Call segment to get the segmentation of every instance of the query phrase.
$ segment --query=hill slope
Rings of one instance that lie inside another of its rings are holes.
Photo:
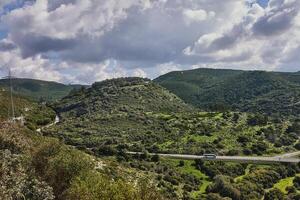
[[[152,175],[159,181],[158,186],[162,191],[166,191],[171,199],[190,199],[207,192],[208,185],[213,182],[218,175],[228,175],[232,177],[244,176],[246,165],[240,164],[213,162],[180,162],[161,159],[144,154],[137,157],[131,157],[124,153],[124,150],[169,153],[195,154],[200,155],[204,153],[215,153],[219,155],[277,155],[287,151],[295,151],[299,146],[299,136],[300,124],[287,121],[271,121],[265,116],[254,114],[226,112],[222,113],[216,112],[200,112],[196,109],[191,108],[170,92],[147,79],[133,78],[121,78],[96,83],[90,88],[75,91],[52,106],[56,109],[62,120],[57,124],[43,130],[43,135],[49,135],[59,138],[66,143],[89,152],[100,157],[115,156],[118,161],[136,169],[142,170]],[[254,179],[243,184],[247,188],[255,185],[258,180]],[[263,193],[256,198],[248,197],[243,199],[262,199]],[[202,197],[191,199],[215,199],[210,197]],[[242,194],[247,196],[248,192],[241,190]],[[262,188],[271,188],[268,184]],[[210,192],[217,193],[218,189]],[[249,173],[252,177],[252,168]],[[273,181],[278,181],[279,177]]]
[[[149,112],[172,112],[185,111],[191,108],[183,103],[181,99],[147,79],[135,78],[121,78],[117,79],[107,80],[93,84],[91,88],[78,90],[78,91],[71,94],[62,99],[59,103],[55,105],[58,112],[62,114],[69,114],[79,116],[90,113],[95,114],[113,114]]]
[[[228,70],[220,69],[196,69],[187,71],[171,72],[153,80],[177,95],[187,102],[198,107],[211,110],[227,108],[236,109],[240,111],[260,112],[269,114],[294,115],[300,115],[300,110],[297,105],[300,103],[300,73],[283,73],[275,72],[253,71]]]
[[[128,148],[133,151],[141,151],[145,149],[158,152],[198,153],[209,152],[227,153],[233,148],[241,154],[246,147],[236,142],[239,136],[245,135],[251,142],[247,148],[253,149],[255,153],[255,143],[259,141],[267,141],[266,153],[271,154],[275,150],[282,150],[284,149],[274,148],[272,143],[278,142],[278,146],[292,146],[291,141],[286,145],[282,145],[281,138],[287,128],[287,122],[278,122],[274,123],[268,120],[266,116],[256,115],[252,115],[244,113],[210,113],[200,112],[183,103],[179,98],[156,84],[146,79],[134,78],[120,78],[101,82],[93,84],[91,88],[81,90],[67,96],[57,103],[52,105],[61,118],[61,122],[55,126],[47,130],[47,134],[59,137],[69,144],[76,146],[91,148],[105,147],[122,147]],[[272,135],[272,140],[268,141],[270,137],[266,128],[278,131]],[[266,135],[256,134],[261,128]],[[223,145],[219,145],[219,141],[223,141]],[[297,140],[291,139],[294,143]]]
[[[28,97],[34,100],[38,100],[43,99],[43,100],[52,101],[60,99],[68,94],[72,89],[82,87],[78,85],[66,85],[59,83],[46,81],[31,79],[24,79],[14,78],[13,81],[13,89],[16,94]],[[1,79],[0,82],[0,88],[7,90],[9,90],[9,80],[7,79]]]
[[[52,122],[54,120],[55,116],[55,112],[51,109],[45,105],[41,104],[39,104],[33,101],[17,95],[13,95],[14,109],[15,113],[15,117],[19,117],[23,116],[25,121],[25,125],[31,129],[34,130],[40,127]],[[4,91],[0,91],[0,122],[6,120],[12,116],[12,112],[10,94]]]

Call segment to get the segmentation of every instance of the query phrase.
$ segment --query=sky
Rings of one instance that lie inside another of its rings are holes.
[[[176,70],[185,70],[199,68],[225,68],[247,70],[285,71],[289,72],[300,71],[300,0],[294,0],[139,0],[0,0],[0,76],[6,76],[9,66],[15,76],[55,81],[66,83],[79,83],[88,84],[106,79],[127,76],[133,76],[153,78],[168,72]]]

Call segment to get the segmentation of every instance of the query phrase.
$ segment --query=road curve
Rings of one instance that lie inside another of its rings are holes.
[[[300,151],[296,151],[298,152],[293,152],[280,155],[276,156],[278,158],[279,157],[283,158],[287,158],[298,157],[300,155]]]
[[[225,161],[230,162],[249,163],[261,163],[265,164],[272,163],[299,163],[300,159],[296,158],[276,157],[260,157],[240,156],[216,156],[216,158],[207,158],[201,155],[194,155],[174,154],[161,154],[149,153],[149,155],[159,155],[160,157],[164,157],[177,159],[192,160],[199,159],[206,160]],[[143,154],[140,152],[127,152],[127,154],[135,155],[138,154]]]
[[[47,125],[43,127],[37,129],[36,131],[40,133],[42,130],[42,129],[51,127],[52,126],[60,122],[60,119],[58,115],[56,115],[54,122]]]

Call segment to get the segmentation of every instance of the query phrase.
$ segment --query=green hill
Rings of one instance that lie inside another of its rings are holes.
[[[209,110],[234,109],[241,111],[265,113],[275,115],[300,115],[300,109],[298,105],[300,102],[300,73],[294,73],[267,72],[263,71],[249,71],[218,69],[195,69],[195,70],[171,72],[155,79],[154,82],[158,83],[180,97],[188,103],[200,108]]]
[[[239,113],[227,112],[223,113],[217,112],[202,112],[185,104],[177,97],[160,86],[147,79],[135,78],[119,78],[105,81],[93,84],[91,88],[82,89],[70,94],[59,102],[53,104],[52,106],[61,117],[61,122],[54,127],[48,129],[46,134],[61,138],[67,143],[74,146],[89,148],[107,147],[120,148],[128,148],[133,151],[141,151],[145,149],[151,152],[163,152],[192,153],[196,154],[206,152],[217,152],[220,154],[226,154],[234,149],[235,153],[240,154],[244,154],[245,149],[252,149],[248,152],[256,153],[255,144],[260,141],[266,141],[266,151],[260,153],[271,154],[275,151],[286,151],[283,149],[274,147],[273,143],[278,143],[277,147],[286,146],[292,147],[296,139],[291,139],[292,142],[282,143],[282,136],[286,134],[285,131],[289,122],[282,122],[280,119],[275,122],[270,121],[266,116],[243,113]],[[246,136],[250,142],[247,147],[236,142],[240,136]],[[270,138],[269,132],[276,131]],[[266,134],[258,134],[258,129]],[[288,138],[288,134],[284,137]]]
[[[215,153],[219,155],[277,155],[287,151],[294,151],[299,148],[299,135],[300,127],[299,123],[280,119],[272,121],[264,115],[234,112],[201,112],[185,104],[176,96],[150,80],[137,78],[121,78],[95,83],[89,88],[74,91],[60,101],[52,105],[61,117],[61,121],[55,125],[43,130],[43,135],[56,137],[67,144],[102,158],[114,159],[133,169],[141,170],[153,176],[154,182],[158,181],[157,186],[161,191],[165,191],[169,199],[189,199],[199,196],[193,199],[216,199],[205,196],[209,193],[217,193],[219,189],[209,190],[209,185],[218,183],[217,176],[224,175],[232,177],[231,185],[235,185],[243,195],[247,196],[250,192],[244,191],[249,187],[255,187],[258,178],[249,179],[256,176],[257,170],[251,168],[250,172],[244,173],[249,168],[245,165],[236,163],[206,162],[170,161],[154,156],[149,156],[146,152],[175,153],[201,155],[205,153]],[[145,152],[140,156],[129,156],[123,152],[127,150],[132,151]],[[261,186],[260,188],[269,188],[283,177],[275,176],[274,180],[267,185]],[[245,187],[240,187],[238,182],[233,184],[233,178],[245,179],[246,183],[242,183]],[[270,170],[274,175],[280,170],[287,171],[287,169],[278,169],[271,165]],[[265,193],[256,193],[256,198],[248,197],[242,199],[261,199]],[[300,170],[296,169],[291,175],[292,176]],[[263,173],[262,176],[268,176],[268,174]],[[262,190],[258,188],[253,190],[257,191]]]
[[[14,93],[20,95],[28,97],[34,100],[41,100],[52,101],[60,99],[68,94],[72,89],[82,87],[79,85],[66,85],[59,83],[46,81],[31,79],[27,79],[15,78],[11,81],[13,82],[13,87]],[[0,82],[0,88],[5,89],[7,92],[9,89],[9,80],[7,79],[1,79]]]
[[[53,122],[55,117],[55,112],[44,104],[39,104],[31,100],[17,95],[13,95],[13,101],[14,105],[15,117],[18,117],[23,116],[25,120],[25,125],[31,129],[34,130],[49,123]],[[6,120],[12,116],[12,112],[10,94],[5,91],[0,91],[0,122],[4,120]]]
[[[89,88],[85,89],[81,89],[72,93],[64,98],[57,104],[55,104],[57,111],[63,115],[68,114],[79,116],[86,115],[90,113],[94,115],[115,114],[157,112],[177,112],[189,110],[191,108],[182,102],[179,98],[158,85],[153,83],[149,79],[133,78],[119,78],[95,83]]]

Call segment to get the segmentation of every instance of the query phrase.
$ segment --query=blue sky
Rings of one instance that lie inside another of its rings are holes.
[[[258,2],[261,6],[266,7],[268,4],[269,0],[258,0]]]
[[[173,70],[184,70],[203,67],[214,68],[227,68],[249,70],[287,71],[299,71],[300,37],[300,0],[272,0],[272,9],[265,9],[270,1],[264,0],[259,0],[251,6],[244,1],[230,0],[223,1],[217,0],[204,0],[200,1],[184,0],[166,0],[162,1],[138,0],[123,0],[121,5],[114,0],[102,0],[101,5],[98,0],[26,0],[27,8],[23,8],[25,0],[2,0],[0,6],[6,5],[2,10],[0,26],[0,74],[5,72],[5,66],[10,66],[16,76],[44,79],[63,82],[82,83],[89,83],[109,78],[124,76],[137,76],[153,78]]]

